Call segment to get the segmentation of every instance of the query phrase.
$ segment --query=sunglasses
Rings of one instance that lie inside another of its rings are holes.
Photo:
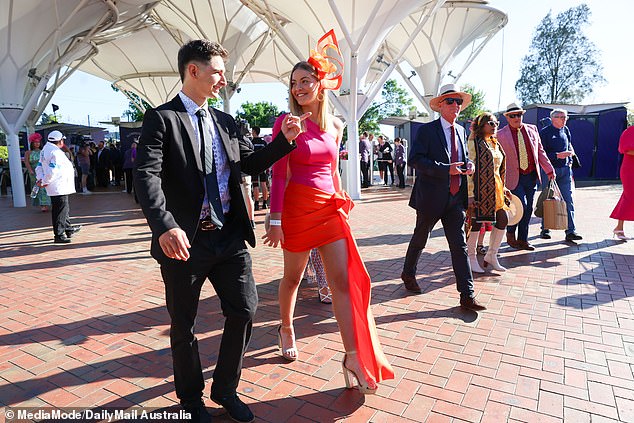
[[[489,121],[487,122],[490,126],[494,127],[498,127],[499,126],[499,122],[497,121]]]
[[[514,113],[512,114],[508,114],[507,116],[508,118],[512,118],[513,119],[522,117],[522,114],[520,113]]]
[[[443,100],[449,105],[456,103],[459,105],[462,105],[463,103],[463,99],[461,98],[447,98]]]

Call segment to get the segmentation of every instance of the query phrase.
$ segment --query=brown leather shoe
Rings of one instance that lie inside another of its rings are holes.
[[[469,298],[461,298],[460,303],[461,308],[466,310],[479,311],[486,310],[486,307],[478,303],[476,299],[472,297],[467,297]]]
[[[535,250],[535,247],[531,244],[526,241],[518,240],[517,242],[518,246],[517,248],[522,250],[526,250],[531,251]]]
[[[417,284],[415,276],[411,276],[404,273],[401,274],[401,278],[403,281],[405,286],[408,291],[416,293],[420,293],[422,292],[421,288]]]
[[[520,249],[518,242],[516,239],[515,233],[507,232],[506,235],[507,244],[512,248],[516,249]]]

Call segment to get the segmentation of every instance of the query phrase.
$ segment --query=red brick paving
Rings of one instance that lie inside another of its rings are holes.
[[[408,191],[376,187],[366,191],[352,213],[351,224],[373,282],[372,308],[384,349],[395,370],[396,379],[381,384],[376,396],[363,397],[356,390],[345,390],[340,364],[342,347],[330,306],[319,304],[315,286],[301,287],[295,316],[301,360],[289,364],[278,355],[275,329],[278,321],[277,288],[282,271],[281,252],[260,245],[251,251],[261,300],[239,392],[262,422],[321,422],[325,421],[376,422],[634,422],[634,310],[629,295],[634,292],[634,242],[620,243],[610,239],[614,222],[607,217],[621,193],[618,184],[579,188],[576,193],[577,224],[585,239],[578,245],[563,243],[563,233],[556,232],[551,240],[537,239],[538,221],[534,220],[530,231],[537,251],[521,252],[502,247],[500,262],[510,270],[502,274],[475,276],[477,294],[490,309],[479,314],[460,312],[447,246],[439,225],[420,260],[418,279],[424,294],[408,295],[398,277],[416,213],[407,206]],[[158,267],[149,256],[149,232],[142,215],[128,194],[113,191],[87,196],[72,196],[71,205],[72,220],[85,226],[69,246],[53,245],[49,217],[33,208],[14,209],[10,197],[0,197],[0,406],[128,407],[133,405],[168,407],[176,406],[168,336],[169,325]],[[198,334],[208,390],[222,327],[218,300],[210,284],[205,285],[200,302]],[[215,421],[228,421],[225,413],[207,399]],[[257,212],[257,237],[262,236],[264,212]],[[634,226],[626,223],[626,232],[634,235]]]

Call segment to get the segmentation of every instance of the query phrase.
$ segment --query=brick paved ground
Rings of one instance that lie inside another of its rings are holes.
[[[375,396],[362,397],[356,390],[345,390],[340,364],[342,347],[330,306],[319,304],[314,286],[302,286],[296,312],[296,327],[301,356],[299,361],[287,364],[277,352],[275,330],[278,320],[276,293],[282,270],[280,251],[260,246],[252,251],[260,301],[253,337],[238,392],[263,422],[326,422],[330,421],[371,422],[589,422],[634,421],[634,313],[630,297],[634,292],[634,242],[619,243],[610,239],[614,222],[607,218],[620,193],[620,186],[585,187],[577,191],[578,226],[585,239],[580,245],[562,243],[563,233],[556,233],[552,240],[531,239],[538,249],[534,252],[516,252],[503,247],[500,261],[510,270],[501,275],[476,276],[477,297],[490,308],[481,314],[460,311],[443,230],[438,227],[420,261],[418,280],[424,288],[424,295],[408,295],[399,277],[415,214],[406,204],[408,191],[382,188],[368,190],[353,212],[351,222],[373,282],[372,305],[381,339],[397,379],[383,383]],[[53,245],[49,215],[32,208],[12,209],[10,196],[0,197],[0,405],[25,406],[127,407],[134,405],[176,408],[168,340],[168,322],[159,270],[149,255],[149,232],[141,213],[127,194],[113,191],[86,197],[75,195],[71,201],[72,217],[84,227],[69,246]],[[206,380],[211,378],[223,322],[216,295],[207,283],[200,303],[199,335]],[[228,421],[226,414],[207,399],[215,421]],[[257,236],[263,234],[263,212],[257,213]],[[534,220],[531,235],[539,233]],[[634,236],[631,223],[625,229]]]

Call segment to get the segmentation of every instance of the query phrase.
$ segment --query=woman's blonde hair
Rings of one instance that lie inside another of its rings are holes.
[[[298,116],[303,114],[302,108],[297,102],[291,92],[293,72],[298,69],[304,70],[310,73],[319,81],[317,72],[313,65],[305,61],[301,61],[294,66],[291,72],[289,80],[289,107],[291,114]],[[320,85],[318,97],[319,104],[317,117],[321,131],[325,132],[328,128],[327,95]],[[304,125],[303,121],[301,125]]]

